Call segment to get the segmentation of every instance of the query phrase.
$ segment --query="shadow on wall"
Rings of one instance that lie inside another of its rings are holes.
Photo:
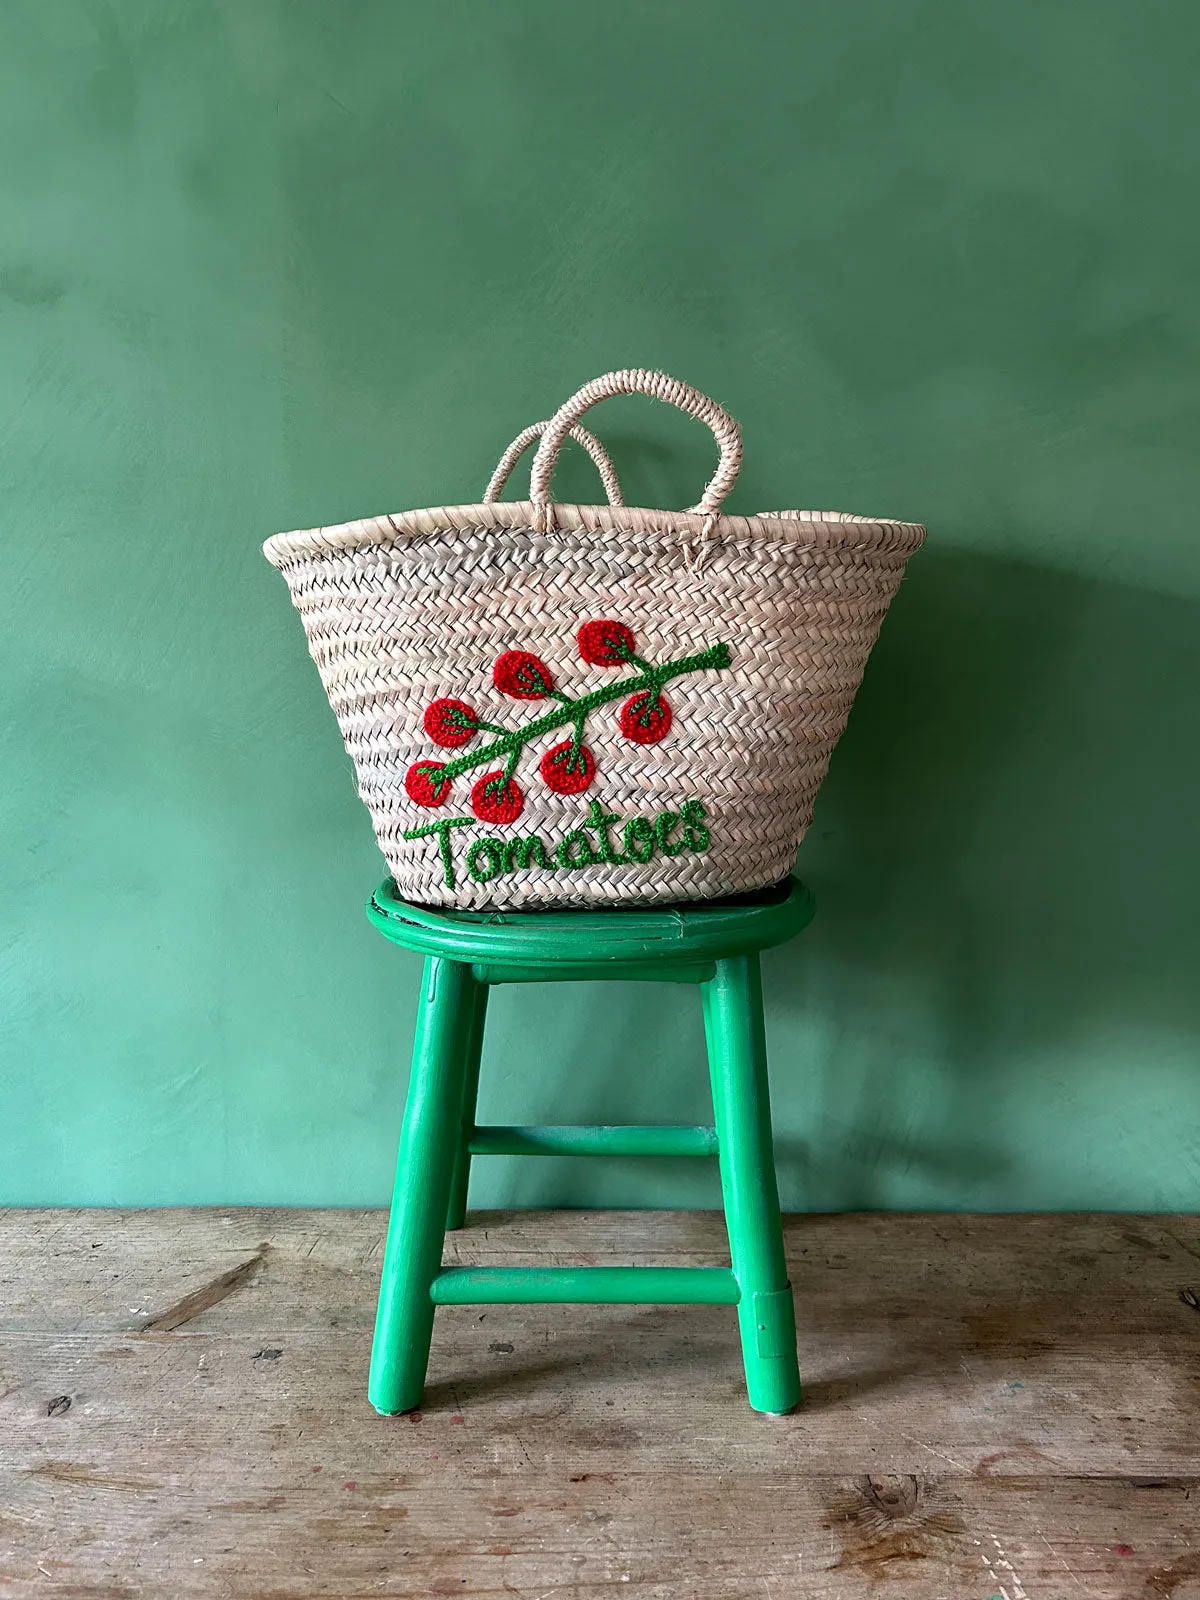
[[[798,942],[765,957],[777,1145],[784,1206],[814,1209],[965,1204],[987,1209],[1145,1206],[1148,1190],[1163,1209],[1194,1207],[1200,1188],[1200,1077],[1194,1066],[1200,1025],[1195,894],[1200,858],[1196,824],[1200,604],[971,553],[924,550],[893,607],[797,865],[818,896],[818,920]],[[553,1120],[700,1120],[708,1116],[695,994],[630,986],[630,992],[543,990],[542,1016],[556,1036],[534,1114]],[[546,1162],[477,1183],[481,1203],[714,1204],[715,1183],[692,1166]],[[529,1077],[505,1074],[520,1030],[510,994],[499,1000],[490,1113],[531,1121]]]
[[[1200,1021],[1194,893],[1200,860],[1196,820],[1200,604],[978,555],[925,550],[896,601],[799,861],[821,907],[811,941],[768,957],[783,1118],[785,1185],[793,1199],[824,1207],[933,1203],[952,1191],[1001,1208],[1067,1204],[1115,1206],[1126,1182],[1144,1198],[1149,1173],[1165,1206],[1194,1205],[1200,1178],[1194,1060]],[[804,1110],[787,1079],[802,1068],[816,1113],[807,1139],[794,1131]],[[796,1030],[809,1045],[802,1062],[784,1043]]]

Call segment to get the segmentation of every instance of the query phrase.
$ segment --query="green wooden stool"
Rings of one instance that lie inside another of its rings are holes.
[[[773,1152],[758,953],[795,936],[814,916],[813,897],[799,881],[790,880],[768,892],[733,900],[657,908],[508,912],[442,910],[405,904],[387,881],[368,904],[369,919],[389,940],[426,956],[372,1353],[368,1397],[380,1413],[393,1414],[417,1408],[422,1398],[437,1305],[556,1302],[725,1304],[737,1306],[749,1401],[761,1413],[784,1414],[800,1401],[793,1300],[786,1269]],[[494,983],[611,979],[700,984],[716,1127],[478,1127],[475,1116],[487,996]],[[464,1222],[470,1160],[477,1154],[717,1155],[733,1265],[729,1268],[659,1267],[441,1267],[444,1232]]]

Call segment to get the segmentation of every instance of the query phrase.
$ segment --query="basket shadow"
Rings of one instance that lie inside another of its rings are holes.
[[[1118,1146],[1156,1067],[1161,1111],[1183,1115],[1196,1086],[1186,1067],[1200,1033],[1197,924],[1182,886],[1200,875],[1200,834],[1193,822],[1200,752],[1194,685],[1200,681],[1200,603],[976,554],[927,550],[915,561],[888,618],[796,868],[817,894],[818,918],[803,939],[765,956],[785,1194],[790,1205],[827,1209],[949,1205],[994,1209],[1113,1207],[1127,1172],[1131,1204],[1145,1204],[1145,1182]],[[1088,1167],[1084,1107],[1113,1129],[1092,1190],[1063,1176],[1062,1159]],[[1057,1120],[1031,1123],[1028,1105],[1041,1099]],[[1022,1173],[1030,1164],[1042,1167],[1039,1190]]]

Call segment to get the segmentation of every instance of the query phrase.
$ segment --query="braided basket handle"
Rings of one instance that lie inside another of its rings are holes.
[[[608,373],[586,384],[561,407],[546,425],[531,471],[530,498],[534,507],[535,528],[549,532],[554,520],[553,503],[550,497],[550,481],[561,444],[583,414],[598,401],[616,394],[643,394],[674,405],[706,424],[713,432],[720,450],[720,463],[694,510],[705,517],[705,535],[714,527],[723,502],[736,481],[741,461],[742,447],[739,425],[720,405],[697,390],[663,373],[638,369],[624,369]]]
[[[602,481],[610,507],[620,507],[624,505],[622,489],[614,466],[602,443],[591,432],[579,425],[571,425],[568,431],[570,436],[586,450],[596,466]],[[492,476],[483,495],[483,503],[498,501],[516,462],[534,440],[541,438],[550,426],[549,419],[530,426],[515,438],[505,451]]]

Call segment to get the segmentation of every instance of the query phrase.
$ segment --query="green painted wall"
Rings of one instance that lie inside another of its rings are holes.
[[[11,0],[1,9],[0,396],[0,1199],[16,1203],[383,1202],[388,1191],[418,970],[371,932],[360,909],[382,866],[284,586],[258,551],[273,530],[476,496],[504,443],[589,376],[623,363],[662,366],[713,392],[743,420],[749,452],[731,507],[829,506],[926,520],[931,536],[893,610],[800,858],[822,908],[810,935],[766,961],[782,1182],[790,1206],[1195,1207],[1200,1199],[1197,754],[1200,635],[1198,9],[1188,0],[743,4],[390,4],[380,0]],[[706,1105],[694,995],[581,988],[501,992],[485,1071],[484,1113],[499,1119],[693,1119]],[[495,1162],[479,1172],[478,1203],[713,1202],[714,1180],[702,1168]],[[708,439],[665,409],[623,400],[596,417],[635,504],[687,504],[712,461]],[[587,470],[572,463],[563,495],[594,498]]]

